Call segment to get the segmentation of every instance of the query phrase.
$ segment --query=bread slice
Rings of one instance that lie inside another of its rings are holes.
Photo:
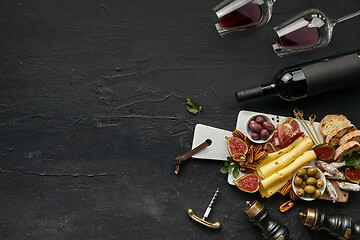
[[[339,140],[345,135],[350,132],[357,130],[355,126],[352,124],[346,124],[340,126],[335,130],[331,132],[331,133],[326,136],[325,141],[326,143],[330,143],[334,145],[334,146],[339,145]]]
[[[350,132],[343,136],[339,141],[339,145],[343,145],[348,142],[353,141],[359,142],[360,144],[360,130],[356,130],[351,132]]]
[[[332,114],[324,117],[320,123],[320,131],[321,133],[324,137],[329,134],[340,126],[346,124],[350,124],[351,122],[343,115],[336,114]]]
[[[338,162],[340,162],[342,161],[342,157],[347,154],[350,154],[355,151],[360,151],[360,143],[359,143],[355,141],[352,141],[348,142],[343,145],[338,147],[335,152],[334,159],[335,160]]]

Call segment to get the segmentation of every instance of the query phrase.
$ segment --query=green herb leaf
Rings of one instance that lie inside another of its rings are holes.
[[[186,107],[189,112],[195,115],[196,114],[199,112],[201,112],[202,108],[199,102],[193,101],[192,99],[188,98],[186,98]]]
[[[228,173],[232,173],[231,172],[234,167],[234,165],[231,165],[228,169]]]
[[[238,167],[235,166],[233,170],[232,174],[234,178],[237,178],[239,175]]]
[[[227,168],[226,167],[222,167],[220,170],[221,173],[226,174],[227,172]]]
[[[348,166],[353,166],[354,168],[358,168],[360,165],[360,156],[358,152],[353,152],[350,156],[350,154],[343,156],[343,158],[341,159],[345,160],[345,164]]]
[[[224,165],[220,170],[220,172],[224,174],[228,173],[232,174],[236,179],[239,175],[239,171],[240,167],[239,163],[234,161],[232,158],[233,157],[227,157],[227,159],[228,161],[224,163]]]

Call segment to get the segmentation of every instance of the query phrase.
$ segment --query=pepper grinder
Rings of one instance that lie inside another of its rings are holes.
[[[328,215],[326,216],[324,212],[320,212],[317,208],[306,208],[305,211],[299,213],[303,225],[310,227],[311,230],[317,230],[324,229],[328,231],[331,235],[335,236],[339,239],[351,239],[356,240],[360,239],[360,226],[354,222],[352,218],[346,216],[332,215]]]
[[[244,210],[245,213],[248,217],[251,222],[256,225],[260,227],[262,231],[262,235],[267,239],[272,240],[284,240],[289,239],[289,231],[287,227],[271,217],[265,206],[258,201],[256,200],[252,202],[246,200],[246,206]]]

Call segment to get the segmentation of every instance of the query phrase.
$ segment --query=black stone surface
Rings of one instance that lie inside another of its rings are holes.
[[[219,172],[222,162],[192,159],[183,164],[179,177],[174,174],[174,158],[190,150],[195,124],[200,123],[228,130],[234,130],[238,112],[243,109],[291,116],[295,106],[308,114],[315,113],[319,119],[330,113],[342,113],[360,128],[358,106],[360,99],[359,86],[293,102],[285,102],[273,96],[237,105],[233,91],[269,82],[278,70],[288,66],[360,48],[360,18],[354,18],[335,27],[332,41],[327,48],[316,52],[280,59],[272,52],[270,34],[272,28],[301,11],[311,8],[319,8],[333,19],[360,9],[360,2],[356,0],[339,1],[335,0],[280,0],[275,3],[272,20],[263,28],[247,33],[235,33],[224,38],[219,37],[213,25],[211,9],[220,2],[214,0],[204,1],[122,0],[34,1],[3,0],[0,4],[0,166],[0,239],[262,239],[259,229],[248,222],[242,210],[246,200],[260,199],[259,194],[246,194],[227,184],[226,177]],[[351,193],[348,203],[314,202],[296,201],[295,207],[286,214],[279,213],[278,207],[287,199],[279,195],[261,201],[269,210],[272,216],[288,226],[293,239],[332,239],[326,232],[310,232],[301,225],[297,213],[306,207],[318,207],[330,213],[348,214],[360,222],[359,193]],[[191,220],[185,212],[191,207],[198,215],[202,215],[217,186],[221,189],[210,216],[209,221],[221,221],[222,227],[218,230],[208,229]],[[197,99],[203,105],[203,113],[193,116],[185,110],[185,97]]]

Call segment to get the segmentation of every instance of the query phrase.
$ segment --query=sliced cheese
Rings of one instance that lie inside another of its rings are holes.
[[[311,138],[309,137],[304,137],[303,140],[298,143],[292,150],[285,154],[284,154],[275,160],[263,166],[258,169],[258,173],[262,178],[266,178],[288,165],[298,157],[306,151],[310,149],[314,144]]]
[[[317,158],[315,152],[312,150],[311,150],[304,152],[302,155],[297,158],[290,164],[284,168],[271,175],[267,178],[262,180],[261,182],[261,186],[268,192],[268,196],[270,193],[271,195],[280,190],[283,185],[285,185],[286,182],[290,180],[295,173],[297,169],[308,164],[311,161],[316,159]]]
[[[259,168],[258,169],[267,164],[273,161],[279,157],[283,155],[291,150],[305,138],[303,137],[299,137],[292,143],[287,147],[276,152],[270,153],[260,162],[257,168]]]

